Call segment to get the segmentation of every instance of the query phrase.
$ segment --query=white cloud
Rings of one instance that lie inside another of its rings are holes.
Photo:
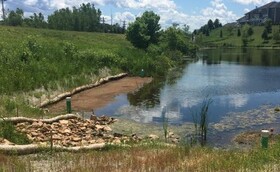
[[[251,11],[250,9],[246,8],[245,7],[244,12],[245,14]]]
[[[224,24],[226,23],[235,21],[237,17],[237,15],[233,13],[234,12],[228,10],[226,6],[223,2],[222,0],[215,0],[211,1],[211,3],[212,6],[202,10],[202,12],[203,16],[208,17],[208,21],[210,19],[214,20],[213,19],[217,18]]]
[[[131,22],[135,20],[136,16],[130,12],[124,12],[122,13],[119,12],[115,13],[114,17],[114,21],[118,23],[124,22],[125,21],[127,23]]]
[[[132,0],[95,0],[91,1],[95,4],[100,5],[105,5],[110,4],[120,8],[128,8],[137,9],[141,8],[150,9],[161,9],[172,8],[172,9],[176,8],[176,5],[174,1],[170,0]]]
[[[203,9],[197,13],[190,13],[188,14],[181,11],[181,7],[177,6],[174,0],[90,0],[92,1],[84,0],[26,0],[20,1],[14,0],[10,0],[5,4],[9,4],[9,9],[14,9],[18,7],[22,8],[26,13],[42,12],[46,16],[52,13],[57,9],[69,7],[78,6],[83,3],[92,3],[100,7],[104,7],[107,5],[111,5],[116,7],[116,10],[121,9],[122,12],[115,12],[113,19],[114,22],[126,21],[127,23],[135,19],[135,15],[137,16],[146,10],[152,10],[156,13],[161,17],[160,23],[163,28],[170,26],[173,23],[185,24],[189,25],[191,30],[196,29],[205,24],[206,24],[209,19],[213,20],[217,18],[224,24],[228,22],[236,21],[237,17],[233,12],[229,10],[223,2],[223,0],[212,0],[207,8]],[[108,21],[111,22],[110,14],[102,13],[108,24]],[[266,2],[260,0],[255,3]],[[239,2],[240,0],[233,0]]]
[[[28,0],[24,1],[24,4],[32,6],[37,4],[38,0]]]
[[[267,3],[271,2],[271,0],[234,0],[235,2],[246,5],[252,4],[257,5],[263,5]]]

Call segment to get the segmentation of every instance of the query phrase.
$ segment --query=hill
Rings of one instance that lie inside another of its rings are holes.
[[[134,47],[125,39],[125,35],[118,34],[78,32],[70,31],[60,31],[52,30],[17,27],[0,26],[0,87],[0,113],[5,114],[15,115],[15,107],[29,104],[29,100],[25,98],[29,96],[39,99],[43,96],[50,96],[51,92],[58,91],[63,92],[78,86],[94,82],[100,77],[111,75],[122,72],[126,72],[132,75],[139,75],[141,70],[144,69],[146,75],[151,76],[160,75],[167,71],[172,61],[164,55],[138,49]],[[19,106],[17,102],[22,102]],[[21,109],[21,112],[25,111]]]
[[[244,31],[244,26],[225,25],[225,26],[216,29],[211,31],[209,35],[210,36],[201,35],[197,35],[197,40],[202,46],[207,47],[244,47],[243,41],[243,37],[242,35]],[[272,27],[272,31],[273,32],[268,35],[269,39],[267,40],[263,40],[262,35],[263,32],[265,28],[264,26],[251,26],[253,30],[253,35],[248,37],[247,47],[266,47],[273,48],[280,47],[280,44],[273,39],[273,33],[279,30],[279,26],[274,26]],[[238,36],[238,30],[240,30],[240,36]]]

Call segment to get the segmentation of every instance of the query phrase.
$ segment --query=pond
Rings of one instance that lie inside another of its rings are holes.
[[[197,52],[198,59],[195,61],[173,71],[164,79],[156,80],[145,86],[136,93],[119,95],[114,102],[96,111],[97,114],[105,114],[132,119],[139,122],[148,123],[158,123],[162,121],[162,108],[167,107],[167,115],[170,123],[179,125],[185,122],[193,122],[193,118],[194,114],[199,112],[203,101],[207,99],[212,99],[209,110],[209,121],[213,129],[221,132],[239,128],[252,128],[252,126],[259,126],[276,123],[279,116],[266,110],[275,106],[280,105],[280,55],[279,50],[255,49],[208,49]]]

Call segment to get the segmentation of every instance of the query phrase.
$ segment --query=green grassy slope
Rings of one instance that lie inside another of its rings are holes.
[[[226,26],[224,26],[224,27],[216,29],[210,32],[210,35],[208,36],[203,35],[202,37],[202,41],[204,46],[220,46],[237,47],[241,47],[242,45],[242,36],[237,36],[238,30],[237,26],[232,29]],[[280,47],[280,44],[275,42],[272,38],[272,34],[273,33],[269,34],[270,39],[269,40],[265,42],[262,38],[262,34],[264,29],[264,26],[253,26],[253,28],[254,34],[249,38],[248,47]],[[279,29],[279,26],[273,26],[273,30],[272,32]],[[223,37],[220,37],[220,33],[222,29]],[[241,32],[242,35],[242,28],[240,28]]]
[[[135,48],[125,39],[125,35],[98,33],[75,32],[28,28],[0,26],[0,114],[6,114],[15,115],[16,112],[15,107],[20,106],[20,115],[30,113],[23,109],[34,110],[28,108],[30,98],[26,101],[27,97],[31,96],[32,102],[35,96],[37,103],[43,97],[50,97],[56,93],[53,92],[64,92],[75,87],[94,82],[100,77],[111,75],[122,72],[126,72],[132,75],[139,75],[142,68],[145,70],[145,74],[149,76],[162,75],[174,63],[167,57],[160,54],[142,50]],[[21,97],[19,102],[18,97]]]
[[[145,51],[134,48],[126,39],[124,35],[96,33],[69,32],[28,28],[0,26],[0,77],[0,94],[7,93],[11,93],[21,91],[28,91],[33,90],[42,86],[53,89],[59,84],[63,87],[69,88],[89,82],[91,81],[86,76],[99,75],[101,69],[106,67],[110,69],[111,73],[126,72],[137,75],[142,68],[147,69],[147,73],[150,75],[155,71],[148,71],[148,67],[156,63],[155,59],[148,59],[151,54],[147,54]]]

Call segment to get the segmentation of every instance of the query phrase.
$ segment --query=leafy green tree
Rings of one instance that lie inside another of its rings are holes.
[[[12,26],[21,26],[23,23],[23,17],[24,13],[22,9],[17,8],[16,11],[14,11],[12,10],[8,15],[8,16],[5,21],[6,24]]]
[[[195,49],[195,48],[191,42],[191,37],[188,35],[186,35],[184,28],[182,28],[175,26],[173,26],[168,28],[163,32],[160,40],[161,46],[163,50],[167,50],[170,54],[171,58],[174,60],[179,58],[182,57],[182,54],[190,54],[194,53]]]
[[[36,14],[38,13],[34,13],[33,16],[28,17],[30,18],[25,18],[24,21],[25,24],[30,27],[39,28],[47,28],[47,23],[44,19],[44,17],[42,13]]]
[[[268,32],[266,28],[265,28],[262,34],[262,39],[264,40],[268,40],[269,39],[268,34]]]
[[[212,20],[210,19],[207,24],[208,26],[208,28],[210,31],[214,29],[214,24]]]
[[[53,29],[64,30],[86,31],[91,32],[98,31],[102,30],[100,22],[101,12],[98,8],[97,10],[94,5],[89,3],[86,4],[82,3],[79,8],[73,7],[72,10],[68,8],[64,8],[57,10],[52,14],[48,17],[49,28]]]
[[[222,27],[222,25],[219,20],[220,19],[215,19],[214,24],[214,28],[218,28]]]
[[[242,42],[244,47],[246,47],[248,44],[249,40],[249,36],[248,31],[249,33],[249,28],[252,28],[247,24],[243,26],[242,29]]]
[[[159,39],[160,34],[159,33],[160,27],[159,22],[160,18],[158,15],[151,11],[145,11],[141,17],[137,17],[135,22],[129,24],[128,29],[127,27],[126,37],[134,46],[138,48],[145,49],[151,44],[157,44]]]
[[[273,20],[269,19],[265,21],[264,25],[267,30],[268,33],[272,33],[272,21]]]
[[[254,33],[253,28],[251,27],[249,27],[247,31],[247,33],[249,37],[253,35]]]
[[[241,36],[241,32],[239,28],[238,27],[237,36],[240,37]]]
[[[273,34],[273,40],[277,43],[279,43],[280,41],[280,27],[279,30],[275,31]]]

